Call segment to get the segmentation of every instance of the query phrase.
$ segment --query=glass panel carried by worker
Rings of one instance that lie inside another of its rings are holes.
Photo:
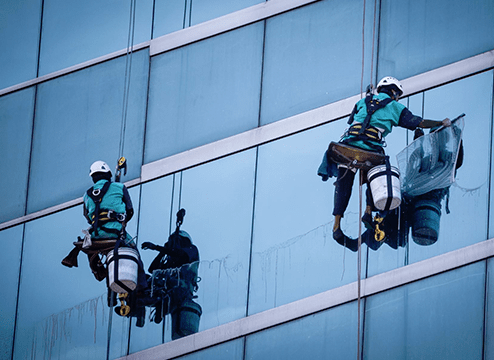
[[[456,165],[464,126],[464,113],[452,121],[451,127],[442,127],[416,139],[396,156],[399,167],[401,176],[401,184],[403,196],[414,197],[427,193],[433,190],[446,188],[454,182]]]

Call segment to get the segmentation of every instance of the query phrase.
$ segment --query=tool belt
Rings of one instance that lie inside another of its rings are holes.
[[[385,163],[385,155],[375,152],[365,150],[352,146],[340,143],[331,142],[328,148],[327,154],[330,160],[340,165],[344,165],[350,168],[368,170],[375,166],[380,165]]]
[[[349,127],[345,135],[347,135],[355,137],[359,140],[370,140],[375,141],[381,143],[383,142],[382,135],[381,131],[377,128],[373,126],[369,126],[362,131],[363,124],[357,123]]]

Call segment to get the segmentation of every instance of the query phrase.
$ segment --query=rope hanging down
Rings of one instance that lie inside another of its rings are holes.
[[[122,108],[122,117],[120,133],[119,148],[119,159],[123,156],[124,144],[125,140],[125,136],[127,117],[129,98],[131,77],[132,59],[134,41],[135,25],[136,0],[130,0],[129,23],[128,38],[127,45],[126,60],[124,80],[124,90]]]
[[[357,360],[360,360],[361,356],[361,348],[362,344],[361,339],[361,294],[361,267],[362,257],[361,253],[362,235],[362,225],[360,220],[359,223],[358,239],[357,280],[357,312],[358,310],[357,319],[358,319],[357,332],[358,345],[357,350]],[[373,70],[374,64],[375,38],[376,24],[377,4],[377,0],[374,0],[373,26],[372,37],[371,57],[370,76],[370,82],[367,90],[372,92],[373,86],[373,78],[374,74]],[[362,36],[362,57],[361,80],[361,89],[360,93],[362,99],[363,93],[363,88],[365,65],[365,30],[366,8],[366,0],[363,0],[363,13]],[[362,219],[362,188],[363,184],[362,173],[362,169],[359,172],[359,219]]]

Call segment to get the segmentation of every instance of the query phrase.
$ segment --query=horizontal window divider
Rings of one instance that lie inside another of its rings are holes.
[[[141,50],[149,47],[151,56],[220,34],[297,8],[321,0],[271,0],[249,7],[190,27],[167,34],[160,37],[137,44],[132,47],[133,52]],[[100,57],[98,57],[87,61],[46,75],[14,85],[0,90],[0,96],[4,95],[80,70],[125,55],[129,50],[123,49]]]
[[[358,281],[314,295],[294,302],[271,309],[210,329],[151,348],[122,357],[119,360],[133,360],[141,359],[152,360],[173,358],[197,351],[264,330],[347,303],[358,300]],[[494,256],[494,238],[443,254],[361,280],[361,298],[377,294],[467,265],[490,258]]]
[[[128,187],[132,187],[190,168],[267,143],[343,118],[349,115],[354,105],[364,94],[360,94],[314,109],[238,134],[161,159],[143,165],[141,169],[141,178],[130,181]],[[401,81],[405,89],[405,97],[481,72],[494,69],[494,49],[487,52],[405,79]],[[66,209],[82,203],[82,198],[80,198],[21,217],[0,224],[0,231],[27,221]]]
[[[198,24],[157,38],[152,41],[150,47],[150,55],[152,56],[201,40],[251,24],[282,13],[321,0],[270,0],[259,4]]]
[[[115,59],[128,53],[128,49],[124,49],[96,58],[92,59],[82,63],[57,71],[36,78],[4,89],[0,90],[0,96],[30,87],[34,85],[60,77],[107,61]],[[132,53],[149,47],[150,40],[142,43],[132,46]]]

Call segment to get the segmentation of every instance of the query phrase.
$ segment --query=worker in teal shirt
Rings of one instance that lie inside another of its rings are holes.
[[[93,179],[94,185],[85,193],[83,211],[85,217],[91,226],[90,233],[92,239],[118,239],[122,234],[125,246],[135,247],[136,245],[131,236],[125,232],[124,226],[132,217],[134,212],[130,196],[127,189],[124,184],[111,181],[112,174],[108,165],[102,161],[95,161],[90,168],[90,175]]]
[[[450,126],[452,122],[447,118],[441,121],[427,120],[413,114],[402,104],[397,101],[403,93],[403,86],[395,77],[385,76],[377,85],[377,95],[370,94],[357,102],[349,118],[350,127],[343,135],[340,142],[351,146],[378,153],[384,154],[384,139],[392,130],[396,126],[414,130],[418,127],[423,128],[430,128],[443,125]],[[335,184],[334,205],[333,213],[334,217],[333,238],[342,245],[347,244],[352,241],[342,231],[340,225],[341,220],[348,205],[355,176],[355,169],[348,169],[343,165],[339,165]],[[372,212],[374,208],[370,189],[367,187],[366,198],[366,209],[362,220],[367,228],[373,228],[372,217]]]

